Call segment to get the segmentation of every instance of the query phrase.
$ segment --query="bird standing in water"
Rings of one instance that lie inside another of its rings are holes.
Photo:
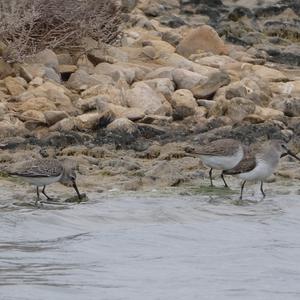
[[[209,175],[210,181],[210,185],[213,186],[212,173],[213,169],[222,170],[221,178],[222,178],[225,187],[228,187],[224,177],[224,170],[228,170],[233,168],[242,160],[244,153],[243,146],[239,141],[232,139],[220,139],[210,143],[206,145],[201,146],[195,149],[194,153],[198,155],[204,164],[205,165],[210,168]]]
[[[77,187],[76,180],[76,173],[74,167],[70,166],[67,162],[62,162],[56,159],[35,159],[16,165],[13,171],[8,172],[9,175],[16,176],[29,183],[36,186],[37,199],[35,203],[36,206],[40,198],[40,192],[39,187],[43,187],[42,192],[49,201],[52,198],[47,195],[45,190],[47,185],[52,183],[59,182],[65,185],[69,186],[73,186],[76,192],[79,199],[81,199],[81,195]]]
[[[240,200],[242,200],[244,187],[247,181],[253,181],[260,180],[260,190],[264,199],[265,193],[263,189],[263,184],[264,180],[273,174],[277,167],[282,156],[289,155],[300,161],[300,158],[288,149],[286,142],[279,140],[274,140],[269,140],[260,145],[257,149],[249,149],[245,153],[244,157],[237,166],[232,169],[224,171],[224,174],[229,175],[236,175],[243,180],[241,187],[240,196]]]

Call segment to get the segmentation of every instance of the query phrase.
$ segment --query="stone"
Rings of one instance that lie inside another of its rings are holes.
[[[190,71],[183,69],[178,69],[180,68],[173,70],[173,79],[176,85],[177,89],[191,89],[201,83],[205,82],[207,79],[207,77],[199,74],[195,72]]]
[[[0,59],[0,80],[5,78],[6,77],[14,75],[15,72],[13,68],[1,58]]]
[[[217,90],[223,86],[228,85],[230,82],[230,78],[228,74],[224,72],[216,72],[209,75],[206,79],[194,86],[191,90],[194,96],[198,98],[207,98],[213,95]]]
[[[131,12],[136,6],[138,2],[138,0],[121,0],[121,7],[124,12]]]
[[[46,124],[45,116],[44,116],[43,112],[35,110],[28,110],[24,112],[23,112],[19,118],[20,120],[24,122],[28,121],[32,121],[44,124]]]
[[[166,41],[167,42],[173,46],[176,47],[179,43],[182,38],[182,35],[180,34],[175,30],[168,30],[170,31],[163,32],[162,36],[162,40]]]
[[[173,80],[173,71],[176,69],[173,67],[162,67],[155,69],[155,70],[148,73],[145,77],[145,79],[151,79],[164,78],[168,78],[169,80]]]
[[[65,118],[57,122],[52,126],[48,129],[51,131],[65,132],[69,132],[75,129],[75,118],[73,117],[67,117],[69,118]]]
[[[132,89],[126,91],[126,96],[127,105],[130,107],[138,108],[142,110],[146,114],[153,114],[164,115],[166,114],[166,110],[163,104],[166,100],[163,95],[158,93],[148,85],[143,82],[139,82],[134,85]]]
[[[300,93],[300,80],[296,80],[294,81],[289,81],[284,83],[282,82],[271,82],[270,84],[270,88],[272,92],[273,93],[281,95],[287,97],[285,96],[297,97]]]
[[[56,110],[56,107],[54,103],[48,99],[44,97],[38,97],[34,98],[31,98],[27,100],[20,104],[19,109],[21,111],[34,110],[43,111],[52,110]]]
[[[184,118],[195,114],[197,106],[198,106],[196,101],[192,94],[189,90],[183,89],[178,89],[180,90],[176,90],[172,96],[171,100],[171,104],[173,109],[173,116],[174,120],[180,120],[184,119]]]
[[[156,49],[157,55],[160,56],[164,53],[174,53],[175,51],[175,47],[164,41],[160,40],[148,40],[143,42],[143,45],[147,46],[151,46],[155,48],[153,49]]]
[[[126,118],[122,117],[124,118],[118,118],[116,119],[107,126],[107,130],[112,132],[117,133],[115,132],[122,134],[122,133],[127,134],[136,134],[138,129],[135,123]]]
[[[141,80],[145,77],[146,71],[137,65],[121,63],[113,64],[103,63],[99,63],[95,68],[95,73],[109,76],[115,79],[116,82],[119,79],[125,79],[128,84],[132,84],[135,81]]]
[[[269,120],[271,120],[282,119],[282,118],[284,115],[285,114],[281,111],[267,107],[263,107],[257,106],[255,108],[254,114],[255,114],[261,117],[264,121]]]
[[[108,55],[107,51],[100,49],[91,49],[87,54],[88,59],[96,66],[97,65],[100,63],[104,63],[103,62],[111,64],[116,63],[118,60],[109,55]],[[123,59],[126,61],[128,60],[128,57],[125,58],[127,59]]]
[[[219,72],[219,70],[218,69],[207,66],[202,65],[195,63],[188,59],[176,53],[170,53],[172,54],[167,54],[163,55],[158,59],[157,60],[158,63],[163,65],[165,66],[177,68],[184,69],[191,71],[196,72],[203,76],[208,76],[215,72]]]
[[[26,91],[24,87],[20,82],[20,81],[10,76],[4,79],[4,82],[7,89],[12,96],[17,96],[21,94]]]
[[[214,104],[209,111],[209,115],[214,117],[225,116],[229,117],[232,121],[236,123],[241,121],[247,116],[254,113],[256,109],[256,105],[250,100],[240,97],[235,97],[230,100],[226,100],[225,98],[221,97],[218,100],[214,102]]]
[[[117,87],[110,84],[105,84],[101,85],[101,84],[92,87],[86,90],[81,93],[81,96],[87,100],[93,97],[105,97],[106,101],[117,105],[126,105],[125,96],[125,91],[118,88]]]
[[[80,131],[87,131],[96,129],[99,123],[99,122],[101,115],[97,112],[89,112],[91,113],[86,113],[78,116],[74,119],[75,127]]]
[[[75,112],[75,109],[72,103],[70,98],[71,94],[65,87],[52,82],[46,82],[42,84],[42,85],[35,88],[30,89],[30,92],[36,97],[43,97],[49,99],[55,106],[58,110],[67,111],[65,112],[71,113],[70,114]]]
[[[163,94],[167,99],[171,99],[170,98],[175,89],[175,87],[174,82],[167,78],[158,78],[154,79],[144,80],[143,82],[150,86],[153,89],[157,92]]]
[[[59,73],[64,74],[75,73],[77,71],[78,67],[76,65],[72,65],[62,64],[58,66]]]
[[[203,56],[198,57],[198,55],[191,55],[190,59],[196,63],[207,66],[217,68],[219,69],[224,67],[228,64],[232,64],[237,62],[236,60],[228,56],[224,55],[213,55],[202,57]]]
[[[74,73],[72,74],[67,82],[67,86],[71,89],[73,89],[77,91],[83,91],[93,86],[101,84],[112,84],[113,82],[111,77],[104,75],[104,74],[96,78],[91,75],[90,75],[85,71],[81,69],[79,69]]]
[[[8,111],[8,107],[6,103],[0,102],[0,121],[4,120],[6,115]]]
[[[191,54],[195,54],[201,51],[211,52],[215,54],[219,54],[219,55],[223,54],[228,55],[228,50],[222,39],[218,35],[216,31],[211,27],[207,25],[204,25],[197,28],[193,29],[181,40],[176,49],[176,52],[188,58]]]
[[[39,77],[35,77],[34,79],[29,82],[30,85],[36,87],[42,85],[44,82],[43,78]]]
[[[73,65],[74,63],[74,61],[70,53],[66,52],[67,53],[63,53],[57,54],[57,57],[59,65]]]
[[[255,74],[260,77],[264,79],[264,80],[276,82],[284,81],[288,81],[288,78],[280,71],[273,68],[269,68],[265,66],[255,65],[253,65],[252,68]]]
[[[216,98],[221,94],[225,94],[226,99],[231,99],[235,97],[240,97],[245,98],[251,100],[256,104],[262,106],[268,106],[271,98],[272,94],[267,82],[263,79],[255,77],[246,77],[240,81],[233,82],[227,86],[222,90],[219,90],[216,94]]]
[[[28,82],[32,81],[35,77],[39,77],[45,79],[52,80],[52,81],[60,83],[61,79],[59,74],[52,68],[46,66],[42,64],[27,64],[23,63],[20,67],[19,71],[21,76]]]
[[[145,46],[144,48],[143,46],[142,52],[145,56],[151,59],[156,59],[158,56],[158,51],[154,48],[156,47],[150,46]]]
[[[29,63],[35,63],[45,65],[45,66],[54,69],[57,73],[59,64],[58,59],[56,55],[53,51],[49,49],[46,49],[39,52],[34,56],[27,59]]]
[[[227,107],[227,111],[225,115],[235,122],[238,122],[243,120],[247,115],[255,113],[256,107],[256,105],[250,100],[239,97],[235,97],[230,100]]]
[[[21,137],[29,134],[29,132],[25,127],[23,122],[17,119],[13,119],[11,120],[6,120],[0,121],[0,138],[13,137],[15,137],[20,136]]]
[[[68,116],[68,114],[66,112],[62,111],[44,111],[44,115],[46,123],[50,126],[51,126],[63,119],[67,118]]]
[[[284,97],[283,99],[281,98],[277,98],[273,99],[270,105],[273,109],[279,110],[281,112],[285,115],[289,117],[296,117],[300,116],[300,98],[292,97]]]
[[[172,164],[168,161],[159,161],[159,162],[155,164],[152,168],[145,173],[145,177],[142,178],[143,183],[152,185],[154,184],[160,186],[175,186],[181,183],[184,179],[184,178],[181,174],[180,169],[173,164]]]

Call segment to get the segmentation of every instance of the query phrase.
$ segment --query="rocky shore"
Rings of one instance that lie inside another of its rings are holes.
[[[12,64],[0,59],[0,170],[18,161],[41,157],[70,158],[78,162],[79,186],[88,190],[107,189],[135,190],[179,185],[188,182],[199,182],[207,176],[200,160],[190,153],[192,148],[219,138],[234,138],[248,144],[271,138],[284,138],[290,140],[289,145],[294,152],[300,152],[300,5],[295,1],[251,1],[251,7],[246,1],[196,0],[153,0],[123,1],[124,25],[120,47],[108,46],[97,48],[97,42],[87,38],[85,54],[45,49],[23,63]],[[278,173],[287,178],[300,178],[299,167],[293,167],[289,160],[285,158]],[[12,184],[6,177],[1,177],[1,185]],[[0,42],[0,55],[4,46]]]

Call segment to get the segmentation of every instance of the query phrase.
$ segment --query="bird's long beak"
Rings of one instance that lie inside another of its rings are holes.
[[[75,181],[74,179],[73,183],[73,187],[75,190],[77,194],[79,199],[81,199],[81,194],[80,194]]]
[[[300,161],[300,158],[290,150],[288,148],[286,153],[288,154],[286,155],[289,155]]]

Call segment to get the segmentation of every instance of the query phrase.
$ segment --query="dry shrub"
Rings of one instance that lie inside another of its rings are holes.
[[[6,48],[2,55],[6,61],[21,61],[26,57],[46,48],[55,49],[65,48],[69,50],[83,48],[83,37],[90,37],[102,43],[109,44],[115,44],[120,36],[121,13],[119,5],[113,0],[0,0],[0,41],[4,42]]]

